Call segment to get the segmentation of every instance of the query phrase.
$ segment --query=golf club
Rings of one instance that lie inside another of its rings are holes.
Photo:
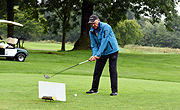
[[[87,62],[91,60],[87,60],[83,62],[82,62],[70,67],[59,72],[54,74],[55,75],[49,76],[45,74],[44,75],[45,78],[48,79],[62,72],[72,68],[79,65]]]

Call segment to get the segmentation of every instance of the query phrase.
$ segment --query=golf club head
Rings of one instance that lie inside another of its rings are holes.
[[[44,77],[47,79],[51,78],[47,75],[45,74],[44,74]]]

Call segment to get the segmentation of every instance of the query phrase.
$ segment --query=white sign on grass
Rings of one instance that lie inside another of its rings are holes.
[[[37,82],[39,83],[39,98],[42,98],[44,96],[53,96],[56,100],[61,101],[66,101],[66,95],[65,84],[64,83],[60,83],[48,82],[41,81]]]

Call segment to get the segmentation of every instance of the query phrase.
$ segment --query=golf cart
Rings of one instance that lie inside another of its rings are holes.
[[[7,57],[5,58],[9,60],[13,60],[16,59],[14,60],[19,61],[21,62],[25,61],[26,56],[28,56],[28,52],[24,49],[19,48],[15,48],[16,44],[17,44],[19,39],[17,38],[8,37],[6,40],[6,44],[4,41],[0,41],[0,57]],[[22,27],[23,25],[19,23],[14,22],[5,20],[0,20],[0,23],[6,23],[12,25],[20,26]],[[0,36],[1,40],[2,40],[2,39]]]

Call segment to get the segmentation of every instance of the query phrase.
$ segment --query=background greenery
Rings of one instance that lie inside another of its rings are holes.
[[[179,35],[180,31],[178,23],[179,19],[180,20],[179,16],[173,23],[175,25],[171,27],[174,29],[174,32],[168,31],[162,22],[153,24],[149,22],[144,18],[142,16],[141,20],[136,20],[132,18],[134,18],[134,14],[130,12],[128,12],[127,17],[128,15],[128,19],[123,22],[116,23],[121,25],[114,26],[114,31],[118,40],[119,43],[122,47],[127,44],[131,44],[133,43],[144,46],[168,47],[176,48],[180,48],[180,39]],[[57,42],[61,42],[62,40],[62,34],[61,27],[59,30],[57,34],[58,35],[53,34],[50,30],[47,34],[43,34],[43,26],[35,20],[31,20],[24,18],[24,13],[17,8],[19,7],[15,7],[16,13],[15,15],[16,21],[22,23],[24,26],[22,30],[19,27],[15,26],[15,37],[18,37],[22,35],[26,40],[31,41],[35,41],[52,40]],[[66,42],[69,42],[74,43],[79,38],[80,34],[80,26],[82,25],[78,25],[76,28],[68,32],[66,36]],[[5,39],[6,39],[7,31],[7,25],[1,23],[0,28],[0,35]],[[80,21],[80,17],[78,17],[79,23]],[[130,34],[122,34],[128,32]],[[123,32],[118,30],[124,30]],[[138,21],[138,26],[137,24]],[[131,28],[136,28],[134,29]]]
[[[97,0],[79,0],[81,1],[73,0],[70,1],[66,0],[61,1],[51,0],[20,0],[22,1],[15,0],[11,0],[3,1],[5,0],[0,0],[1,4],[0,5],[1,11],[0,19],[6,19],[10,21],[14,21],[26,24],[26,22],[30,20],[32,22],[28,24],[30,27],[25,29],[31,29],[24,32],[22,36],[18,38],[34,41],[35,40],[46,40],[46,39],[50,40],[61,41],[62,45],[61,51],[65,51],[66,36],[71,30],[76,28],[81,27],[80,36],[77,29],[75,32],[69,39],[71,38],[75,41],[73,50],[78,50],[89,49],[91,48],[90,44],[89,35],[90,26],[88,23],[88,18],[93,14],[97,14],[102,22],[105,22],[109,24],[114,28],[116,27],[118,22],[135,18],[136,19],[144,19],[145,16],[147,21],[152,24],[161,22],[167,29],[172,31],[176,29],[173,28],[177,28],[177,24],[179,23],[178,19],[178,12],[176,8],[180,0],[161,0],[155,1],[157,0],[152,1],[146,0],[121,0],[123,1],[115,0],[105,0],[101,1]],[[170,45],[176,40],[178,45],[179,40],[177,37],[169,38],[173,36],[166,36],[161,32],[165,30],[157,27],[160,31],[155,32],[155,36],[150,36],[158,42],[148,42],[142,45],[166,46],[175,48],[179,47],[176,45]],[[141,30],[137,30],[140,34],[138,34],[132,30],[127,33],[135,33],[127,37],[129,39],[125,39],[127,36],[122,34],[120,37],[128,41],[128,43],[132,43],[139,39],[141,35]],[[10,37],[10,36],[14,37],[14,29],[12,25],[8,25],[8,32],[7,36]],[[44,31],[44,32],[48,32],[48,36],[43,34],[38,35],[38,32],[42,31],[42,26]],[[22,14],[25,19],[18,19],[17,13]],[[130,24],[133,26],[135,22],[131,24],[127,21],[128,26],[124,26],[125,30],[130,29],[128,25]],[[136,28],[140,29],[139,25],[136,25],[135,30]],[[143,27],[145,23],[140,22]],[[150,37],[145,37],[144,40],[148,39]],[[30,24],[36,24],[34,27]],[[78,35],[78,40],[76,39],[76,35]],[[37,20],[37,23],[33,22]],[[33,31],[32,28],[36,28]],[[40,26],[37,24],[41,23]],[[169,40],[170,42],[165,43]],[[163,20],[161,19],[163,15]]]

